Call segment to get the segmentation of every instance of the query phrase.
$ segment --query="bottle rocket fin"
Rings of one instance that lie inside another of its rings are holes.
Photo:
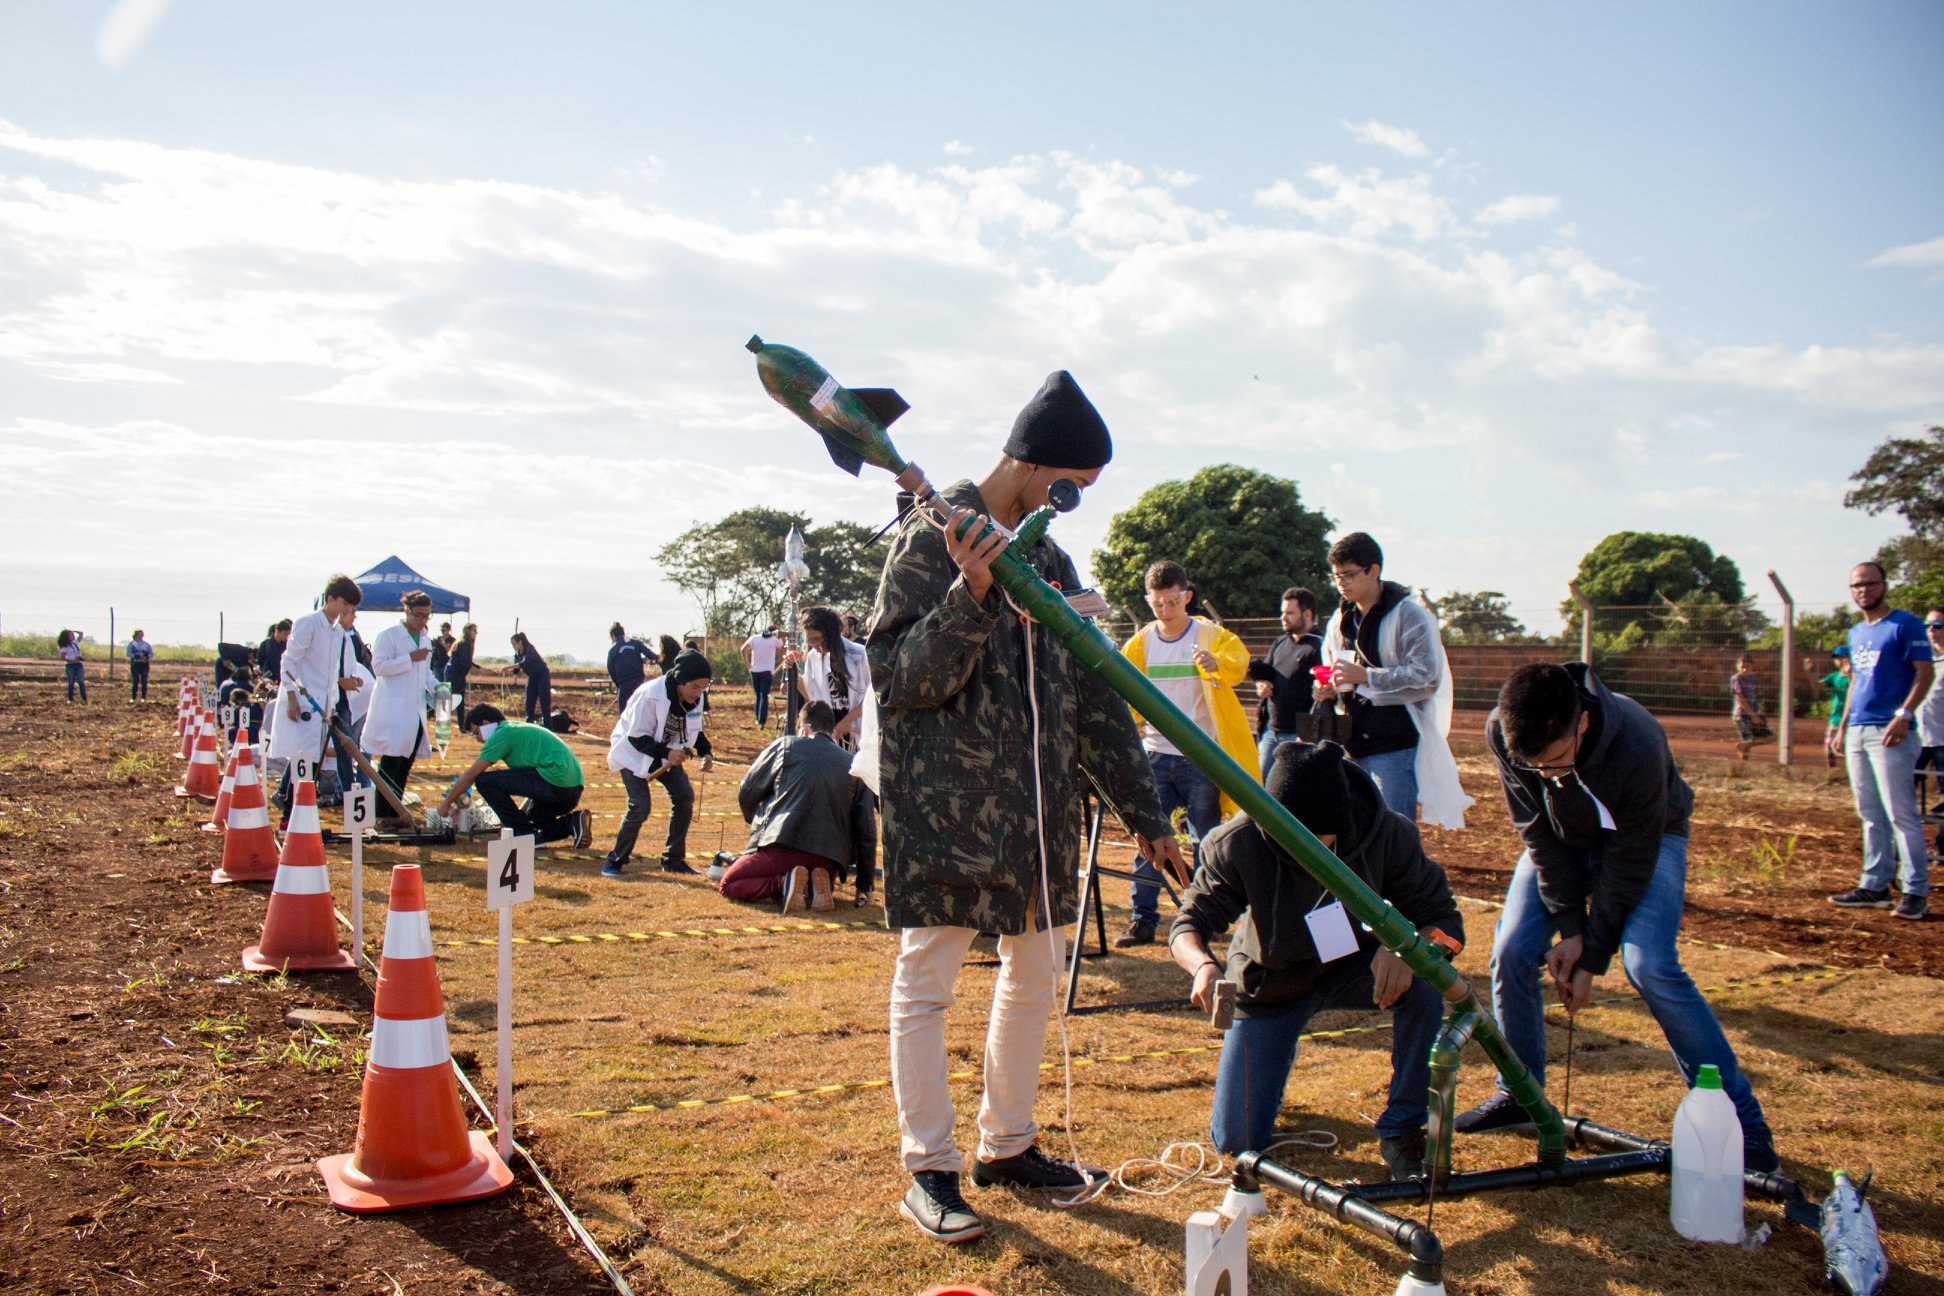
[[[894,389],[852,388],[852,392],[876,417],[881,427],[888,427],[910,407]]]

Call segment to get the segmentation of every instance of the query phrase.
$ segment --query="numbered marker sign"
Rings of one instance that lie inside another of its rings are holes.
[[[489,911],[506,909],[531,900],[534,894],[534,863],[535,839],[530,835],[490,840],[487,845],[487,872],[486,905]]]
[[[371,827],[375,821],[375,810],[374,805],[375,789],[368,785],[358,785],[346,790],[343,795],[342,805],[344,820],[344,830],[347,836],[359,836],[362,831]]]

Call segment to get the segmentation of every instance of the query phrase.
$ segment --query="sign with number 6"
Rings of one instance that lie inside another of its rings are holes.
[[[532,900],[534,895],[534,862],[535,840],[532,835],[515,837],[503,837],[487,843],[487,873],[486,906],[489,911],[506,909]]]

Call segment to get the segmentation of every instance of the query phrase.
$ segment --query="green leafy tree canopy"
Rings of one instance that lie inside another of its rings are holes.
[[[1093,554],[1093,569],[1103,595],[1112,603],[1140,609],[1146,568],[1155,561],[1173,559],[1184,566],[1195,589],[1226,617],[1266,617],[1278,614],[1283,590],[1295,584],[1312,588],[1326,608],[1332,598],[1325,537],[1334,525],[1323,513],[1304,507],[1295,481],[1227,463],[1203,468],[1186,480],[1160,483],[1146,491],[1134,505],[1113,517],[1103,547]]]
[[[1922,437],[1891,438],[1878,446],[1851,479],[1858,486],[1845,496],[1845,505],[1875,515],[1892,510],[1902,515],[1911,533],[1888,540],[1875,555],[1893,583],[1888,597],[1896,606],[1920,611],[1944,601],[1944,426],[1931,425]]]
[[[1471,644],[1528,642],[1532,639],[1524,625],[1509,613],[1509,600],[1501,591],[1486,590],[1475,592],[1453,591],[1435,600],[1435,609],[1448,642]]]
[[[1740,642],[1764,629],[1769,622],[1747,599],[1738,566],[1725,555],[1718,555],[1704,542],[1692,536],[1626,531],[1607,536],[1581,559],[1576,579],[1580,590],[1597,608],[1628,609],[1620,613],[1599,613],[1594,621],[1598,651],[1621,651],[1647,643],[1704,645]],[[1565,642],[1577,642],[1580,620],[1578,604],[1569,598],[1560,605],[1567,622]]]
[[[708,635],[737,635],[788,617],[789,587],[778,575],[788,530],[795,525],[804,534],[808,572],[799,592],[804,605],[827,604],[843,612],[868,613],[888,546],[871,528],[843,520],[813,527],[808,515],[754,506],[734,512],[717,521],[693,526],[658,551],[656,558],[668,580],[696,600]]]

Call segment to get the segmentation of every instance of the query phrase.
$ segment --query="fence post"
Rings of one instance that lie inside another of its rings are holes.
[[[1568,582],[1569,593],[1579,607],[1582,615],[1581,648],[1581,659],[1590,666],[1593,659],[1593,605],[1581,592],[1575,580]]]
[[[1792,764],[1794,625],[1795,615],[1795,603],[1789,591],[1776,572],[1772,568],[1766,575],[1781,597],[1784,605],[1781,664],[1779,685],[1778,748],[1777,760],[1779,765],[1788,766]]]
[[[108,657],[106,673],[107,680],[112,682],[115,676],[114,668],[115,660],[116,635],[115,622],[115,610],[110,606],[109,611],[109,618],[110,630],[108,638]]]

